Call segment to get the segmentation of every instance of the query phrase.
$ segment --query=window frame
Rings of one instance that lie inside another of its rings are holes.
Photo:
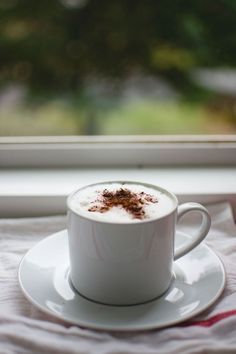
[[[102,166],[106,167],[113,166],[128,166],[132,167],[139,166],[182,166],[199,165],[203,166],[222,165],[236,165],[236,135],[193,135],[179,136],[80,136],[10,137],[0,137],[0,167],[85,167]]]
[[[236,172],[236,136],[194,136],[87,136],[79,137],[75,136],[63,137],[0,137],[0,158],[1,188],[0,195],[2,202],[0,206],[0,217],[17,217],[65,214],[65,201],[69,190],[79,183],[87,183],[92,178],[98,178],[95,171],[100,170],[99,176],[106,179],[110,175],[114,176],[114,171],[119,171],[118,176],[127,176],[127,171],[132,171],[132,176],[146,179],[155,184],[164,170],[165,178],[161,180],[177,194],[180,202],[192,200],[207,203],[227,201],[231,203],[236,220],[236,188],[232,180]],[[206,184],[204,193],[197,187],[200,182]],[[87,173],[88,179],[81,176]],[[215,183],[210,183],[213,177]],[[227,185],[231,179],[230,187]],[[24,180],[22,184],[22,176],[24,176]]]

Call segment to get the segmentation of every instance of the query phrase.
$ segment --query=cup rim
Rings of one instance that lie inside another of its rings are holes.
[[[127,180],[111,180],[109,181],[102,181],[89,184],[83,186],[72,191],[68,196],[66,200],[67,210],[87,220],[88,220],[99,223],[106,224],[129,225],[134,225],[153,222],[154,221],[162,219],[173,213],[177,208],[178,206],[178,200],[175,194],[171,192],[164,188],[154,184],[143,182]],[[80,212],[73,209],[70,204],[70,201],[75,194],[80,191],[86,188],[104,184],[113,184],[118,183],[144,185],[142,186],[154,189],[155,189],[164,193],[168,195],[173,201],[173,207],[170,211],[165,214],[161,216],[154,217],[147,220],[133,220],[130,222],[124,221],[126,222],[121,222],[105,220],[98,220],[91,216],[87,216]]]

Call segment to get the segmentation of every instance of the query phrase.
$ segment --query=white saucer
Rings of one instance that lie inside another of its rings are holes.
[[[27,299],[43,311],[70,323],[85,327],[102,330],[124,330],[128,331],[152,329],[173,325],[186,320],[198,314],[213,304],[223,291],[225,284],[225,272],[222,263],[214,252],[202,243],[187,255],[175,262],[174,269],[175,277],[168,291],[160,298],[145,304],[133,306],[106,306],[88,300],[80,295],[71,287],[69,279],[69,258],[67,240],[67,231],[63,230],[45,239],[32,248],[24,257],[19,268],[19,282],[22,290]],[[187,236],[179,233],[177,237],[177,244],[183,243]]]

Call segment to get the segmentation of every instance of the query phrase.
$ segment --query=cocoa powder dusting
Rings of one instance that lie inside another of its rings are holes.
[[[151,203],[156,203],[158,202],[157,198],[149,194],[143,192],[137,193],[132,192],[128,189],[120,188],[119,190],[113,191],[109,191],[106,189],[103,190],[101,194],[95,202],[93,206],[88,209],[88,211],[93,212],[98,212],[103,213],[109,211],[113,207],[120,207],[124,209],[136,219],[144,219],[146,216],[144,206]]]

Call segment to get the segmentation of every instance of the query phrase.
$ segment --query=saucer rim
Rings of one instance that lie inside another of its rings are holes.
[[[137,325],[133,324],[128,326],[122,325],[122,327],[112,324],[106,325],[88,322],[84,320],[80,321],[80,319],[70,319],[51,310],[47,307],[42,305],[29,294],[24,287],[21,277],[22,268],[29,253],[35,249],[38,245],[48,241],[49,238],[56,238],[62,234],[67,234],[67,228],[54,233],[44,238],[28,250],[21,260],[18,269],[17,278],[18,276],[18,283],[22,292],[26,299],[38,309],[44,313],[67,324],[75,325],[83,328],[100,331],[123,332],[136,332],[159,329],[162,329],[176,325],[180,323],[183,323],[205,311],[207,309],[211,307],[222,294],[226,285],[226,271],[225,266],[218,253],[212,250],[204,241],[183,257],[187,256],[197,248],[204,248],[214,256],[221,270],[222,281],[215,295],[199,309],[194,310],[184,317],[180,317],[165,324],[160,323],[158,324],[147,324]],[[146,303],[133,305],[109,305],[97,303],[91,300],[86,298],[70,286],[71,289],[76,296],[84,299],[98,306],[114,308],[114,307],[127,308],[131,307],[133,308],[147,305],[150,303],[157,302],[165,293],[159,297]],[[55,270],[57,267],[55,264]]]

